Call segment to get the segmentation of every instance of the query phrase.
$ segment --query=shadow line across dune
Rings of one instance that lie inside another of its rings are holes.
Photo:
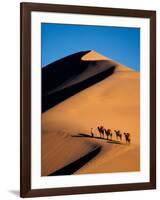
[[[97,146],[99,147],[94,147],[91,151],[80,158],[63,167],[62,168],[57,170],[58,171],[54,171],[54,172],[49,174],[48,176],[53,176],[66,175],[70,175],[77,171],[78,170],[82,167],[87,163],[98,155],[102,148],[102,146]],[[83,137],[87,138],[96,139],[104,140],[108,143],[123,145],[124,145],[124,144],[118,141],[114,140],[108,140],[105,138],[96,137],[96,136],[93,137],[87,134],[83,133],[79,133],[78,135],[72,135],[72,137],[78,137],[76,138]]]
[[[70,175],[77,171],[78,170],[82,167],[92,159],[100,152],[102,147],[101,146],[97,146],[99,147],[93,148],[95,149],[85,155],[69,164],[62,168],[48,175],[49,176],[53,176],[66,175]]]

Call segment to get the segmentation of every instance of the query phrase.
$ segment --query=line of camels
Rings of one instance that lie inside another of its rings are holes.
[[[100,138],[104,138],[104,135],[106,135],[106,139],[109,140],[109,139],[112,140],[112,136],[113,134],[111,129],[107,129],[102,126],[98,126],[97,129],[100,134]],[[122,133],[121,134],[120,130],[114,130],[114,132],[116,136],[116,140],[121,141],[122,141]],[[123,133],[124,134],[126,143],[129,143],[130,145],[131,139],[130,133],[126,132]],[[91,128],[91,136],[94,137],[93,128]]]

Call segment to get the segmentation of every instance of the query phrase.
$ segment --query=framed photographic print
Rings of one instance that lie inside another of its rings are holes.
[[[156,11],[107,8],[76,6],[32,3],[21,3],[21,170],[20,191],[21,197],[29,197],[76,194],[153,189],[156,188],[156,15]]]

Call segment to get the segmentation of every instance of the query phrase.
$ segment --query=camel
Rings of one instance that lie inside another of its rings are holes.
[[[117,141],[119,137],[121,141],[122,139],[122,133],[121,135],[120,130],[114,130],[114,132],[116,133],[116,137]]]
[[[104,138],[104,130],[103,126],[98,127],[100,126],[97,127],[97,128],[100,134],[100,139],[102,134],[103,138]]]
[[[127,144],[128,142],[130,145],[131,140],[130,137],[130,133],[124,133],[125,139]]]
[[[112,141],[112,134],[111,129],[106,129],[108,130],[104,129],[105,133],[107,137],[107,141],[109,139],[109,135]]]

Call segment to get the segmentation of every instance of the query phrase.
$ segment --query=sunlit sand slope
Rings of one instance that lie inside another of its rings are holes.
[[[122,65],[93,51],[87,51],[81,58],[82,62],[94,61],[93,69],[90,71],[95,75],[101,73],[99,69],[99,64],[95,65],[95,62],[103,63],[107,62],[108,69],[114,66],[113,72],[102,79],[93,83],[85,88],[61,101],[54,106],[42,113],[42,175],[82,174],[83,173],[98,173],[136,171],[140,169],[139,147],[140,143],[139,130],[140,132],[139,116],[140,90],[140,77],[139,72],[134,71],[129,68]],[[113,137],[111,142],[103,139],[99,139],[99,134],[96,127],[102,125],[106,128],[110,128],[113,132]],[[126,144],[124,136],[123,135],[121,143],[117,142],[114,131],[118,129],[122,132],[129,132],[131,135],[131,145]],[[74,76],[53,89],[58,91],[76,84],[76,77]],[[87,80],[90,74],[89,72],[92,67],[90,66],[85,70],[86,74],[82,72],[78,79],[79,80]],[[90,138],[90,129],[93,128],[94,138]]]

